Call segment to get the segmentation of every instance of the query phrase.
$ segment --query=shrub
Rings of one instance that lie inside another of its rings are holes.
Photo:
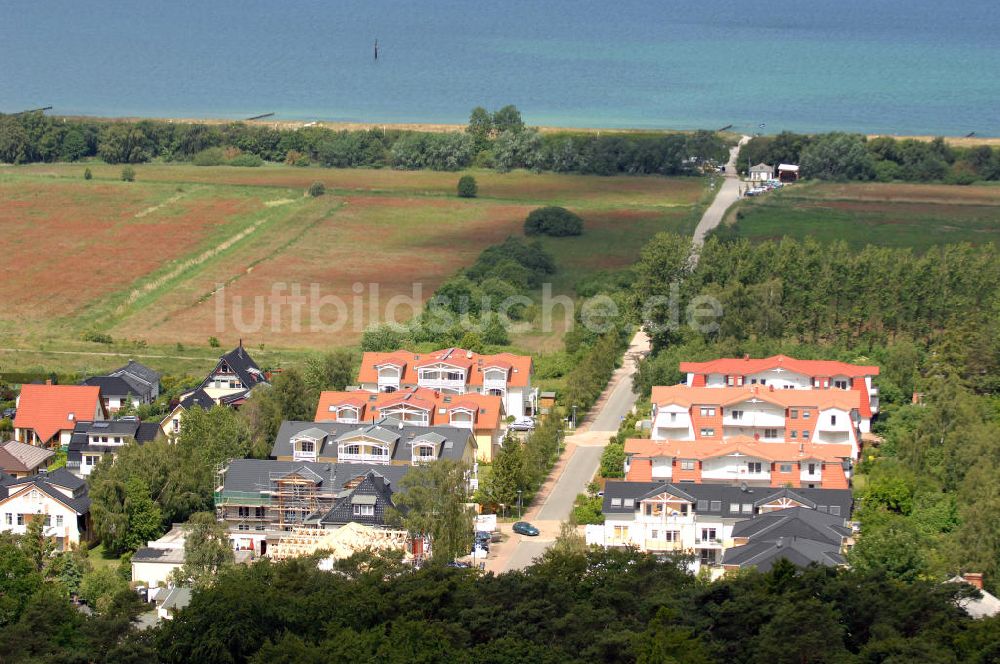
[[[309,187],[308,194],[313,197],[317,197],[321,196],[325,194],[325,185],[321,182],[317,182],[312,183]]]
[[[135,171],[131,166],[127,166],[122,169],[121,174],[121,181],[132,182],[135,180]]]
[[[229,160],[228,164],[232,166],[243,167],[259,167],[264,163],[262,158],[256,154],[248,153],[242,153]]]
[[[220,347],[220,343],[219,339],[213,336],[209,338],[208,343],[211,348],[216,348]]]
[[[113,344],[113,338],[109,334],[100,332],[96,330],[87,330],[82,335],[82,340],[95,343],[109,344]]]
[[[85,169],[84,174],[83,176],[85,180],[91,180],[93,176],[92,175],[91,169],[89,167]]]
[[[460,178],[458,182],[457,191],[458,196],[464,198],[474,198],[477,196],[478,190],[477,184],[475,178],[470,175],[465,175]]]
[[[545,235],[554,237],[573,236],[583,234],[583,219],[578,215],[564,208],[556,206],[550,206],[533,210],[526,219],[524,226],[525,235]]]
[[[195,154],[192,159],[192,164],[199,166],[215,166],[225,164],[225,156],[222,147],[211,147],[200,151]]]

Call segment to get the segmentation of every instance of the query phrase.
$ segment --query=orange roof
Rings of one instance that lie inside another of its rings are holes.
[[[79,420],[93,420],[100,407],[99,386],[57,385],[43,385],[27,384],[22,386],[14,424],[14,428],[33,429],[40,440],[45,443],[62,430],[73,429]]]
[[[373,421],[381,417],[383,410],[404,404],[409,404],[430,413],[429,424],[435,426],[448,425],[451,411],[459,409],[472,410],[475,414],[475,431],[492,431],[498,428],[504,415],[502,398],[498,396],[469,393],[458,395],[440,393],[426,388],[412,387],[389,393],[379,393],[360,391],[343,392],[327,391],[321,393],[314,421],[335,421],[335,416],[329,408],[348,405],[360,408],[359,418],[363,421]]]
[[[647,482],[652,481],[652,464],[650,460],[638,459],[630,463],[628,472],[625,479],[628,481],[640,481]]]
[[[879,375],[879,366],[855,365],[839,361],[825,360],[801,360],[782,355],[776,355],[766,358],[754,359],[748,358],[723,358],[705,362],[680,362],[680,372],[702,374],[746,375],[777,368],[781,368],[812,377],[826,377],[839,376],[858,377]]]
[[[815,407],[819,409],[835,408],[850,410],[859,408],[859,392],[855,390],[825,389],[818,390],[796,389],[774,389],[767,386],[754,385],[738,387],[690,387],[686,385],[654,386],[652,392],[652,402],[659,406],[673,404],[689,407],[693,405],[703,405],[726,406],[744,402],[750,399],[756,399],[784,407]]]
[[[424,353],[413,353],[409,351],[401,350],[388,353],[366,352],[363,356],[357,379],[359,383],[377,383],[378,379],[377,367],[391,364],[403,368],[401,385],[416,385],[418,380],[417,368],[442,363],[462,368],[468,371],[468,386],[479,386],[483,385],[483,371],[488,368],[495,367],[506,370],[508,385],[512,387],[527,387],[533,369],[531,357],[506,353],[491,355],[482,355],[458,348],[450,348]]]
[[[625,452],[639,458],[665,457],[691,459],[706,459],[722,457],[737,452],[744,455],[776,462],[792,462],[810,459],[833,462],[852,457],[852,447],[848,444],[794,443],[778,443],[762,442],[746,436],[736,436],[718,442],[630,439],[625,442]]]

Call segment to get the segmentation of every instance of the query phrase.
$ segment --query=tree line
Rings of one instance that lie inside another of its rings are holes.
[[[975,181],[1000,179],[1000,150],[987,145],[964,147],[951,146],[941,137],[926,141],[882,136],[870,139],[863,135],[839,133],[812,135],[783,132],[774,136],[756,136],[741,147],[737,163],[740,172],[746,173],[749,166],[761,163],[776,166],[781,163],[800,164],[803,177],[833,180],[940,182],[955,184],[970,184]]]
[[[583,133],[540,134],[536,129],[526,127],[517,108],[510,105],[491,114],[480,108],[473,111],[466,131],[438,133],[382,129],[339,131],[316,126],[287,129],[239,122],[212,124],[162,122],[158,121],[116,122],[47,116],[39,112],[0,116],[0,162],[17,163],[68,161],[97,158],[113,164],[135,164],[154,160],[190,162],[200,165],[258,166],[265,161],[300,166],[457,170],[474,166],[506,171],[514,168],[607,175],[620,174],[680,174],[697,172],[703,160],[726,160],[726,144],[717,134],[705,131],[688,134],[613,133],[604,135]]]

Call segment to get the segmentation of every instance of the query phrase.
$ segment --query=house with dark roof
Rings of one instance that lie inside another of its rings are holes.
[[[113,456],[124,446],[131,443],[142,444],[152,441],[162,435],[159,425],[154,422],[142,422],[135,416],[109,421],[90,421],[78,422],[70,441],[67,453],[67,470],[81,477],[87,477],[99,463],[103,457],[109,455]]]
[[[246,459],[233,459],[221,470],[214,498],[217,517],[227,524],[233,544],[240,549],[250,549],[262,554],[267,553],[267,546],[297,528],[335,529],[351,521],[371,526],[385,526],[385,511],[392,506],[392,496],[409,467],[404,465],[380,465],[345,463],[326,463]]]
[[[391,417],[383,417],[372,423],[321,422],[286,421],[282,423],[271,452],[272,458],[285,461],[336,462],[400,465],[417,465],[443,459],[461,461],[475,469],[477,443],[473,433],[465,427],[410,425]]]
[[[100,399],[98,386],[54,385],[49,380],[45,384],[24,384],[17,399],[17,411],[13,425],[16,441],[24,443],[52,448],[68,444],[78,420],[102,420],[108,417]]]
[[[55,452],[48,449],[14,441],[10,441],[0,446],[0,471],[16,478],[21,478],[36,474],[40,471],[48,468],[55,456]]]
[[[228,399],[228,405],[234,404],[236,399],[243,398],[252,390],[259,385],[269,383],[266,376],[243,346],[241,340],[240,345],[223,355],[199,387],[217,403],[222,403],[222,399]]]
[[[86,482],[62,468],[50,473],[43,472],[33,476],[15,479],[5,478],[0,488],[0,530],[23,535],[33,520],[44,520],[44,535],[54,538],[58,547],[63,550],[70,544],[78,544],[89,539],[91,531],[90,524],[90,503]]]
[[[732,531],[733,547],[726,550],[723,556],[722,565],[724,570],[735,570],[751,567],[767,572],[778,560],[784,559],[800,566],[807,566],[814,563],[829,566],[840,566],[846,563],[844,553],[853,543],[853,530],[846,525],[844,516],[832,514],[805,507],[793,507],[757,515],[735,524]]]
[[[603,525],[587,527],[587,543],[605,546],[635,547],[643,551],[658,553],[683,553],[695,556],[694,569],[707,565],[721,571],[723,552],[735,545],[733,531],[737,524],[751,518],[777,511],[797,507],[831,516],[842,524],[850,516],[853,504],[851,491],[844,489],[823,489],[758,487],[686,482],[675,483],[663,482],[610,481],[606,484],[602,510],[606,520]]]
[[[195,390],[184,395],[165,418],[160,423],[160,429],[165,436],[179,436],[183,414],[192,408],[198,407],[208,411],[216,405],[216,401],[210,397],[204,389],[199,387]]]
[[[153,402],[159,395],[160,374],[148,367],[130,359],[128,364],[105,375],[89,377],[81,384],[99,387],[102,404],[109,415],[116,413],[129,402],[135,407]]]

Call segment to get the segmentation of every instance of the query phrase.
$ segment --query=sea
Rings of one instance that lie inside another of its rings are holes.
[[[49,106],[56,115],[78,115],[246,119],[266,112],[281,120],[399,123],[464,123],[472,107],[516,104],[529,124],[564,127],[714,129],[730,126],[738,132],[845,131],[922,135],[1000,136],[1000,3],[996,0],[821,0],[774,1],[672,0],[505,0],[497,3],[468,0],[196,0],[147,1],[93,0],[0,0],[0,113]]]

